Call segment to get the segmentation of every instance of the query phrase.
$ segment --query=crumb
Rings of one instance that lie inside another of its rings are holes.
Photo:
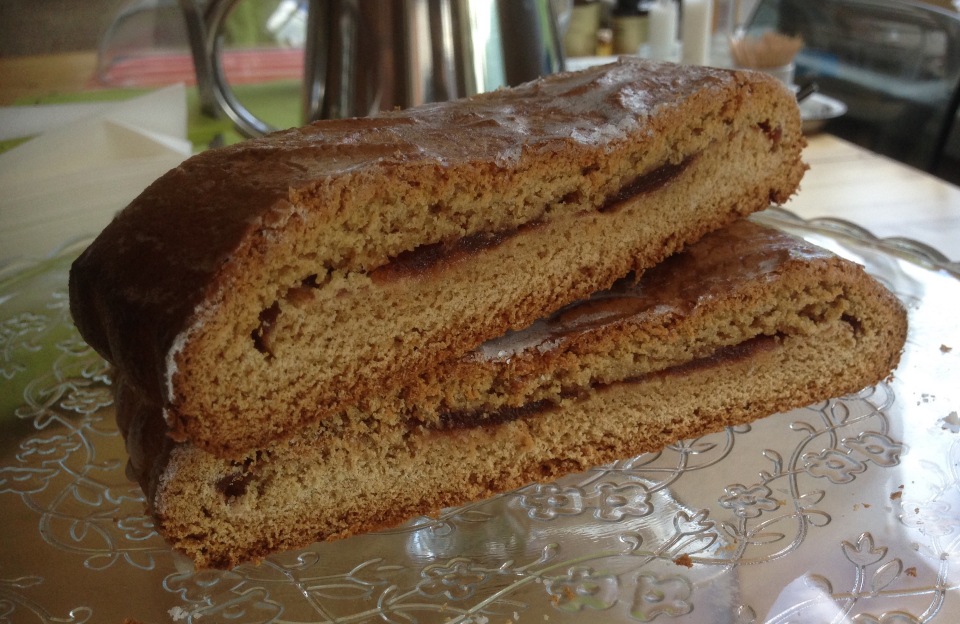
[[[681,555],[673,560],[674,563],[679,566],[683,566],[688,568],[692,568],[694,563],[690,555],[685,553]]]
[[[948,345],[941,344],[940,349],[941,353],[948,353],[952,351],[952,347],[946,346]]]
[[[916,567],[912,567],[908,568],[904,571],[907,576],[912,577],[917,577],[917,571]]]
[[[954,433],[960,433],[960,416],[956,410],[951,412],[945,417],[940,419],[941,427],[944,430],[948,430]]]
[[[890,500],[897,500],[901,498],[902,496],[902,492],[900,491],[896,491],[890,494]]]
[[[866,508],[870,508],[871,506],[871,504],[865,503],[863,503],[863,507]]]
[[[176,606],[168,610],[168,614],[169,614],[173,622],[178,622],[182,620],[186,620],[190,619],[190,612],[178,606]],[[125,622],[125,624],[130,624],[126,622]]]

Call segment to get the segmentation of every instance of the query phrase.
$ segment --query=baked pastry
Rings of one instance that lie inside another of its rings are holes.
[[[504,333],[654,264],[706,233],[793,194],[804,171],[800,117],[793,93],[766,75],[625,59],[609,65],[545,78],[519,87],[365,119],[326,121],[197,155],[159,179],[117,217],[73,265],[70,283],[71,311],[82,336],[121,372],[128,385],[163,409],[171,436],[222,456],[235,457],[328,416]]]
[[[524,330],[506,335],[416,377],[404,391],[366,412],[354,408],[316,422],[288,440],[276,441],[233,461],[219,458],[190,443],[174,443],[167,435],[159,404],[152,404],[120,377],[117,415],[129,449],[131,472],[142,484],[162,535],[201,566],[227,567],[284,549],[395,525],[412,517],[574,471],[658,449],[672,442],[859,390],[888,376],[898,361],[906,333],[905,311],[896,298],[855,264],[778,231],[742,221],[711,235],[647,272],[636,282],[622,280],[612,289],[572,305]]]

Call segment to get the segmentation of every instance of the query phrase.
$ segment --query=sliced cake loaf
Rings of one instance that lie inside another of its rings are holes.
[[[118,414],[131,458],[130,469],[144,487],[160,533],[201,567],[227,567],[280,550],[395,525],[409,518],[545,479],[660,448],[675,441],[856,391],[884,379],[896,365],[906,337],[906,313],[895,297],[856,265],[780,232],[744,220],[712,234],[643,275],[637,283],[626,281],[537,322],[527,329],[504,336],[419,375],[397,396],[372,398],[364,409],[352,408],[314,423],[290,439],[272,442],[235,460],[221,459],[192,444],[171,441],[159,406],[119,377]]]
[[[158,180],[116,218],[72,267],[70,286],[72,314],[84,338],[116,367],[128,386],[163,411],[171,437],[225,457],[237,457],[347,408],[504,332],[524,327],[539,317],[654,264],[708,232],[792,194],[803,176],[801,120],[793,93],[766,75],[625,59],[581,72],[555,75],[519,87],[365,119],[321,122],[196,155]]]

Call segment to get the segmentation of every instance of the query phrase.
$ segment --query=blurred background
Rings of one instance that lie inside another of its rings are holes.
[[[101,38],[106,31],[114,16],[127,0],[3,0],[0,4],[0,56],[13,56],[56,53],[96,49]]]
[[[960,178],[960,0],[713,0],[713,30],[726,29],[727,36],[714,39],[713,63],[728,64],[727,35],[759,36],[771,31],[798,37],[804,43],[787,78],[798,86],[815,82],[821,95],[842,103],[844,114],[823,121],[826,131],[957,184]],[[96,56],[95,68],[85,88],[153,88],[175,82],[193,83],[196,69],[191,61],[188,35],[179,0],[0,0],[0,58],[71,54]],[[301,88],[306,0],[242,0],[236,3],[223,29],[225,43],[235,54],[224,56],[224,71],[250,108],[279,127],[301,123],[303,109],[296,92]],[[555,0],[555,7],[567,7],[562,19],[567,67],[606,60],[608,55],[639,50],[641,56],[650,51],[654,13],[661,0]],[[643,23],[644,33],[623,48],[619,39],[629,21]],[[595,15],[577,49],[571,49],[573,32],[584,33],[577,16]]]
[[[50,54],[96,50],[119,18],[132,19],[136,13],[144,26],[151,29],[157,43],[186,44],[183,17],[177,13],[177,0],[1,0],[0,5],[0,56],[16,56]],[[279,0],[242,2],[237,9],[249,19],[238,18],[236,22],[246,21],[250,26],[252,35],[266,20],[256,21],[255,16],[260,13],[270,14],[279,4]]]

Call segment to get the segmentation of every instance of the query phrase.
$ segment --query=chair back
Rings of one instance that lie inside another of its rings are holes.
[[[806,44],[796,60],[797,82],[816,80],[821,92],[844,102],[849,113],[827,124],[828,131],[877,152],[928,171],[936,171],[944,154],[951,128],[956,121],[960,99],[960,14],[925,3],[905,0],[761,0],[746,26],[749,35],[773,29],[786,34],[801,36]]]

